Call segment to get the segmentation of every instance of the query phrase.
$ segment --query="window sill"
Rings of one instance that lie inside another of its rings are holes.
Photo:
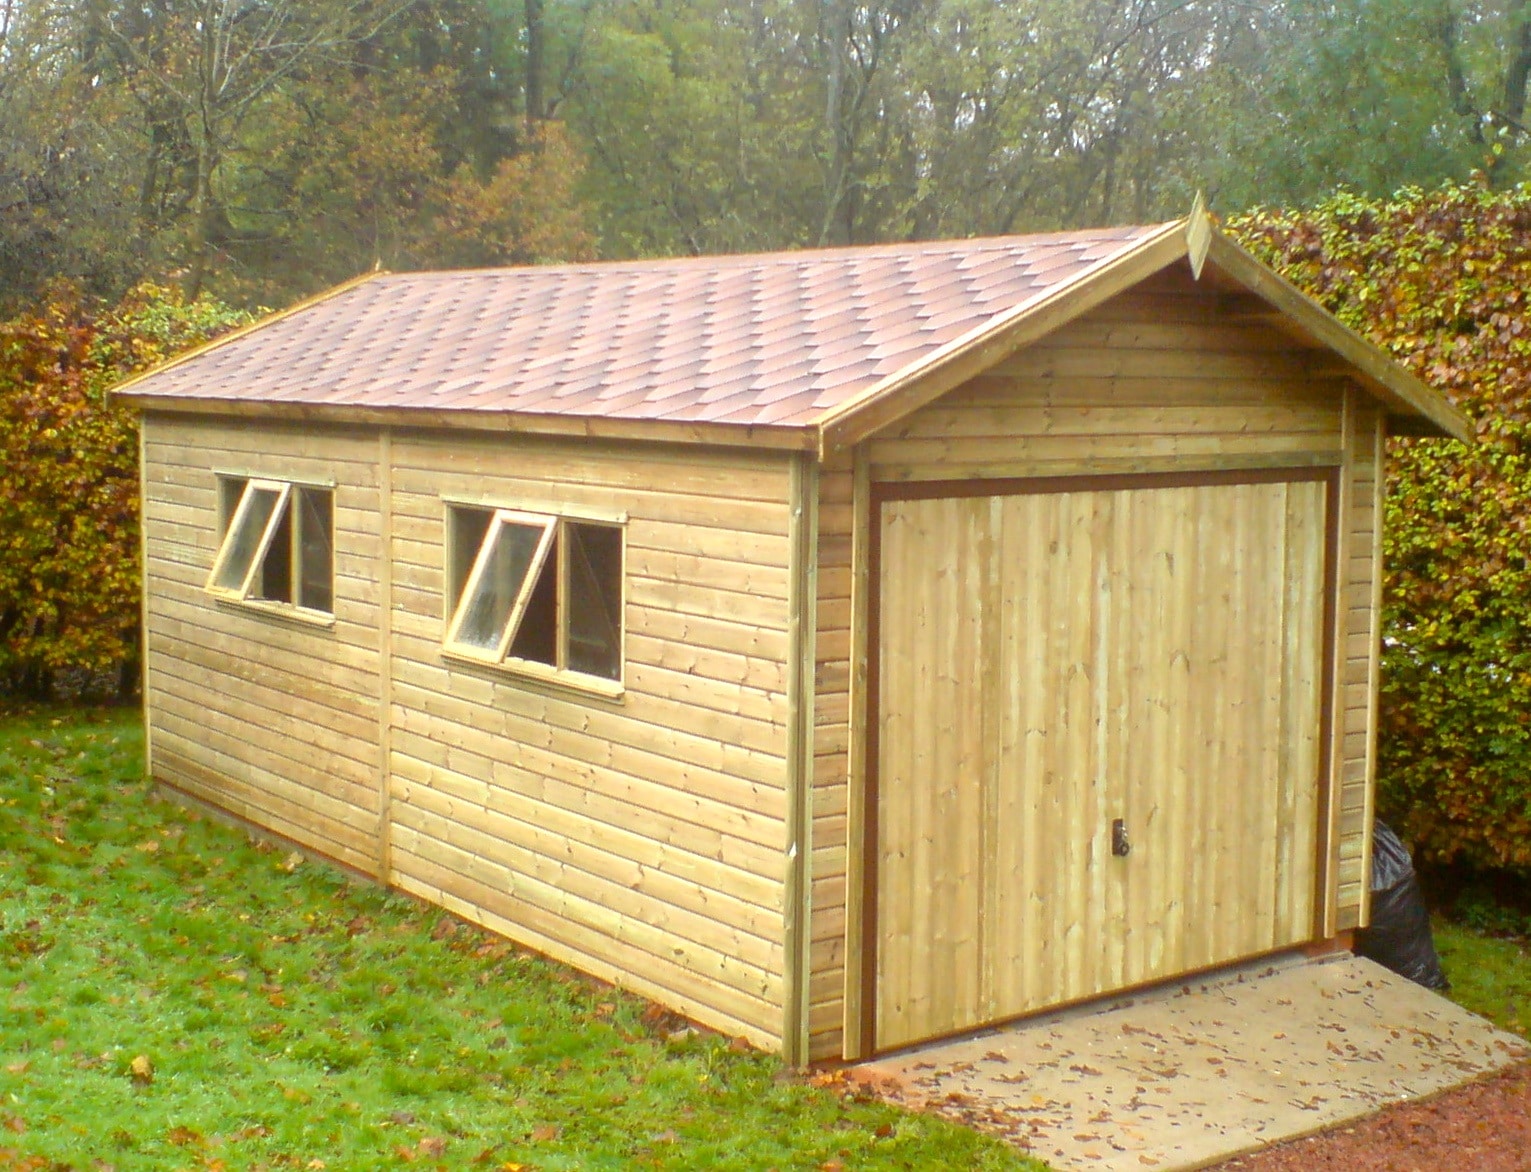
[[[215,601],[222,607],[241,612],[253,612],[269,618],[286,621],[304,627],[322,629],[333,629],[336,621],[332,613],[319,611],[284,603],[253,599],[237,599],[213,594]]]
[[[487,656],[480,657],[454,647],[442,647],[441,652],[443,659],[452,663],[482,669],[496,677],[508,677],[515,680],[544,685],[549,689],[612,700],[620,700],[626,695],[623,682],[556,668],[533,661],[518,659],[495,660]]]

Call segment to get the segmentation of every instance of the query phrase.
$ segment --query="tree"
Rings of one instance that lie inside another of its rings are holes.
[[[250,319],[208,298],[189,303],[174,289],[142,285],[114,307],[99,306],[68,285],[59,285],[37,309],[0,323],[0,450],[7,454],[0,468],[0,688],[48,697],[59,673],[70,670],[95,678],[117,670],[120,691],[134,683],[139,646],[137,429],[128,409],[107,401],[106,389],[121,378]]]

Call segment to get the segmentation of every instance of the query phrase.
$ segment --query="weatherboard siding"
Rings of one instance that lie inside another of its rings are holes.
[[[1260,317],[1247,298],[1228,299],[1171,271],[1122,294],[868,439],[863,446],[872,481],[947,480],[1334,465],[1346,466],[1339,645],[1343,651],[1338,800],[1332,855],[1332,922],[1342,929],[1360,922],[1374,738],[1377,473],[1381,415],[1341,377],[1325,353],[1303,349]],[[838,573],[842,549],[849,550],[855,519],[838,513],[850,486],[825,473],[820,525],[820,751],[815,790],[815,861],[824,860],[824,903],[815,905],[815,938],[830,935],[832,924],[845,933],[839,954],[820,947],[824,965],[813,988],[811,1053],[817,1057],[854,1053],[841,1031],[861,1000],[842,958],[859,940],[859,901],[844,879],[858,868],[841,865],[856,836],[848,818],[849,710],[841,711],[834,681],[850,679],[850,570]],[[1357,407],[1353,436],[1345,424],[1347,394]]]
[[[378,795],[379,610],[376,581],[378,495],[375,440],[321,427],[269,426],[258,429],[152,413],[144,418],[147,665],[147,700],[153,777],[173,787],[367,874],[375,872]],[[219,543],[217,472],[335,482],[335,622],[318,628],[214,600],[202,589]]]
[[[392,481],[392,882],[583,970],[661,1000],[705,1023],[774,1049],[782,1042],[785,859],[790,476],[788,460],[776,457],[550,440],[395,434]],[[517,506],[626,514],[626,659],[624,696],[617,700],[546,685],[442,657],[444,496]]]
[[[815,652],[814,770],[812,780],[812,908],[810,938],[811,976],[809,991],[810,1059],[840,1058],[843,1045],[842,1030],[847,953],[848,843],[848,778],[851,735],[851,624],[853,472],[848,457],[823,468],[819,477],[818,558]]]
[[[1342,455],[1342,380],[1328,369],[1314,370],[1314,357],[1271,326],[1226,314],[1218,296],[1168,272],[1112,300],[868,440],[874,480],[949,479],[1180,471],[1289,463],[1338,463]]]
[[[1348,516],[1342,539],[1342,580],[1340,649],[1342,654],[1339,814],[1337,821],[1337,872],[1336,929],[1344,931],[1368,923],[1371,831],[1374,814],[1375,750],[1380,662],[1381,519],[1384,424],[1380,410],[1355,393],[1349,439],[1348,479]]]

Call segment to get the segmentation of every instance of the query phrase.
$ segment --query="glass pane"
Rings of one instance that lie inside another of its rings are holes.
[[[489,539],[492,543],[483,571],[470,596],[464,600],[465,613],[456,635],[458,642],[488,650],[497,650],[511,612],[539,543],[546,528],[506,521],[491,530]]]
[[[569,538],[568,669],[615,680],[621,678],[621,614],[622,530],[613,527],[571,523],[565,528]]]
[[[223,589],[237,591],[241,589],[265,530],[279,499],[279,493],[273,489],[253,488],[247,498],[248,503],[242,515],[236,518],[237,529],[231,532],[226,540],[227,554],[220,568],[215,585]]]
[[[291,495],[282,509],[256,579],[252,585],[251,596],[269,601],[292,602],[292,569],[293,545]]]
[[[558,541],[555,535],[537,581],[532,591],[509,650],[511,656],[556,666],[557,626],[557,575]]]
[[[328,490],[309,488],[296,489],[299,524],[299,606],[330,613],[333,608],[333,493]]]
[[[449,610],[455,610],[464,590],[493,518],[492,510],[453,507],[450,514],[452,528],[451,555],[452,563],[450,567],[448,605]]]
[[[220,534],[225,534],[234,516],[248,481],[241,477],[221,477],[218,481],[219,498],[218,502],[219,510],[218,517]]]

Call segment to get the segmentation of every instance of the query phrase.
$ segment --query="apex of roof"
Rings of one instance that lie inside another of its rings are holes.
[[[679,425],[707,430],[792,431],[815,447],[832,431],[837,442],[854,442],[857,416],[876,417],[909,398],[914,383],[923,402],[948,381],[935,372],[961,370],[999,340],[1020,345],[1015,328],[1065,300],[1079,313],[1125,285],[1097,279],[1111,272],[1136,280],[1187,254],[1198,269],[1210,226],[1200,214],[1167,224],[1037,235],[731,256],[393,274],[371,274],[124,383],[117,392],[148,406],[208,411],[302,411],[317,417],[424,413],[434,420],[495,427],[505,416]]]

